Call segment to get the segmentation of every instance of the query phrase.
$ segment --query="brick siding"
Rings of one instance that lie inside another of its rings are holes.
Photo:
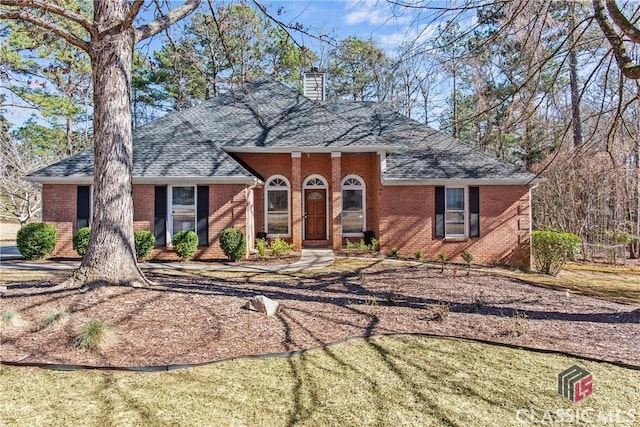
[[[411,256],[418,250],[422,251],[425,258],[435,260],[439,252],[444,252],[453,261],[462,262],[460,255],[465,248],[471,252],[478,263],[491,263],[497,261],[529,267],[529,195],[527,186],[480,186],[480,237],[460,240],[436,238],[433,224],[435,220],[435,186],[381,186],[377,153],[344,153],[332,160],[331,154],[303,154],[299,157],[293,157],[289,154],[255,154],[241,153],[238,158],[266,179],[276,174],[286,177],[292,185],[291,206],[292,241],[298,249],[302,243],[302,186],[307,177],[317,174],[325,178],[329,186],[327,196],[331,203],[329,226],[330,241],[338,249],[345,239],[334,240],[332,236],[340,234],[341,193],[337,187],[347,175],[356,174],[365,181],[366,195],[366,228],[382,239],[382,251],[389,252],[392,247],[398,247],[401,254]],[[209,185],[209,246],[200,248],[195,259],[218,259],[224,257],[218,243],[219,234],[224,228],[233,226],[246,232],[246,220],[247,190],[245,185]],[[72,238],[76,225],[76,186],[44,184],[42,189],[43,199],[43,220],[56,226],[60,235],[54,256],[77,257],[72,245]],[[154,215],[154,185],[134,185],[134,229],[153,231]],[[259,187],[254,190],[255,232],[264,231],[264,189]],[[178,259],[171,250],[157,248],[152,254],[155,259]]]
[[[382,251],[389,252],[393,246],[398,248],[401,255],[411,256],[420,249],[426,259],[437,260],[439,252],[444,252],[451,261],[462,262],[461,253],[465,248],[474,256],[475,262],[487,264],[497,261],[526,268],[529,267],[529,195],[527,186],[480,186],[480,238],[450,239],[436,238],[434,229],[435,213],[435,186],[383,186],[381,191],[380,232],[382,239]]]

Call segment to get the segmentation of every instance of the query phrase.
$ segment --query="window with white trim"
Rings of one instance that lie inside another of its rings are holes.
[[[365,210],[365,192],[364,181],[359,176],[353,175],[349,175],[343,179],[342,186],[342,231],[344,236],[361,235],[364,231],[366,225]]]
[[[169,222],[171,227],[170,234],[172,236],[181,231],[192,231],[197,232],[196,225],[197,225],[196,216],[196,186],[172,186],[170,195],[171,217]]]
[[[452,187],[436,186],[435,191],[435,238],[464,238],[469,237],[473,238],[480,237],[480,187],[476,186],[462,187]]]
[[[290,186],[288,180],[282,176],[274,176],[269,179],[265,186],[265,221],[266,231],[269,236],[280,237],[290,237]]]
[[[445,236],[450,237],[466,237],[466,206],[465,187],[445,187],[445,198],[446,202],[445,207]]]

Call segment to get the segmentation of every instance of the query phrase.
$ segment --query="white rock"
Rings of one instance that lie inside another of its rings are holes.
[[[279,303],[268,298],[262,295],[259,295],[252,298],[245,306],[245,308],[263,313],[269,316],[275,315],[278,311],[279,307]]]

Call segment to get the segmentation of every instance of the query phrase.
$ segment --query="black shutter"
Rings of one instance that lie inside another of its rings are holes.
[[[209,246],[208,231],[209,194],[209,186],[197,186],[197,233],[199,240],[199,246]]]
[[[89,226],[90,222],[90,186],[77,186],[77,229]]]
[[[469,226],[470,237],[480,237],[479,211],[479,187],[469,187],[469,212],[470,228]]]
[[[167,186],[155,186],[155,198],[154,202],[155,206],[154,211],[154,232],[156,240],[156,247],[162,247],[166,246],[167,209]]]
[[[445,237],[445,187],[435,187],[435,213],[436,211],[435,220],[435,236],[441,238]]]

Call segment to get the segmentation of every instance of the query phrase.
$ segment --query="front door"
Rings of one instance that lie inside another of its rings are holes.
[[[305,240],[324,240],[326,237],[326,189],[305,189]]]

